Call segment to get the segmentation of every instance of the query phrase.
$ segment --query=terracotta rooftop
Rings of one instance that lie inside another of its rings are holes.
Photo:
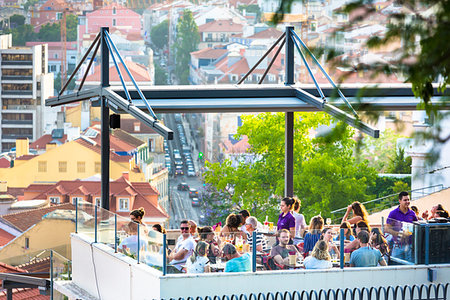
[[[15,267],[2,262],[0,262],[0,273],[26,273],[27,271],[19,267]]]
[[[99,154],[101,154],[101,145],[97,143],[93,144],[90,142],[82,138],[77,138],[79,139],[73,140],[83,146],[92,150]],[[120,162],[126,162],[130,161],[131,158],[132,160],[132,156],[124,155],[126,156],[121,156],[111,151],[110,154],[110,159],[111,161]]]
[[[50,267],[50,258],[48,255],[48,257],[37,259],[33,261],[23,264],[19,265],[18,267],[30,273],[45,272],[49,273]]]
[[[11,164],[11,162],[10,158],[6,156],[2,156],[1,158],[0,156],[0,168],[9,168]]]
[[[10,242],[11,240],[15,238],[15,236],[9,233],[2,229],[0,229],[0,246],[3,246]]]
[[[199,32],[242,32],[243,26],[244,25],[235,23],[230,19],[228,20],[217,20],[200,25],[198,29]]]
[[[42,217],[48,213],[58,209],[72,210],[76,208],[70,203],[64,203],[66,204],[57,205],[38,209],[34,209],[26,211],[9,214],[0,216],[0,220],[6,221],[7,224],[10,224],[22,232],[25,231],[33,225],[39,222],[42,218]]]
[[[248,39],[276,39],[280,37],[283,33],[283,32],[275,28],[271,27],[267,29],[259,32],[253,35],[248,37]]]
[[[67,140],[67,136],[65,133],[62,138],[56,139],[53,138],[51,134],[45,134],[38,139],[32,143],[30,145],[30,149],[37,149],[35,150],[41,149],[45,149],[47,144],[51,143],[53,141],[57,141],[61,143],[65,143]]]
[[[131,61],[126,61],[125,63],[134,78],[138,82],[148,84],[151,82],[151,78],[149,70],[144,66],[140,64],[135,63]],[[101,66],[97,65],[94,69],[94,73],[86,77],[86,82],[101,82]],[[120,78],[118,74],[115,66],[111,66],[109,69],[110,78],[110,82],[120,82]],[[132,84],[132,83],[123,65],[124,64],[119,63],[119,68],[123,77],[124,81],[128,84]]]
[[[123,118],[121,120],[121,129],[126,132],[130,134],[156,134],[156,133],[153,129],[139,121],[135,119],[131,119]],[[137,128],[135,127],[139,127],[139,130],[134,130]],[[139,124],[139,126],[134,125]]]
[[[115,152],[129,152],[137,148],[137,146],[133,145],[113,134],[110,134],[110,149]],[[89,130],[92,131],[96,131],[97,135],[94,137],[89,137],[94,141],[99,145],[101,145],[101,130],[97,128],[93,127],[90,127]],[[140,142],[139,145],[143,144],[145,142],[143,142],[133,137],[125,132],[122,136],[123,138],[126,134],[129,136],[131,136],[131,138],[127,138],[127,140],[133,140],[134,144],[135,144],[137,140]]]
[[[21,156],[16,158],[16,160],[29,160],[39,155],[23,155]]]
[[[140,146],[145,143],[143,141],[137,138],[132,135],[121,129],[113,129],[111,135],[114,137],[119,139],[136,148]]]
[[[19,289],[13,289],[13,299],[16,300],[46,300],[50,299],[50,295],[41,295],[38,288],[30,289],[25,289],[21,288]],[[0,293],[0,300],[7,299],[6,292],[6,290]]]
[[[226,53],[229,50],[225,49],[205,48],[198,51],[192,52],[191,51],[191,55],[197,58],[202,59],[217,59]]]

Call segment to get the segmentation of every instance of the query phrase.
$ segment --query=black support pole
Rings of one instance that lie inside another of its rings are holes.
[[[294,147],[293,143],[294,137],[294,112],[286,112],[285,115],[285,197],[292,197],[294,193],[293,177],[294,167],[293,149]],[[294,84],[294,45],[291,31],[295,28],[292,26],[287,26],[286,28],[285,59],[285,85]]]
[[[109,128],[109,109],[106,98],[102,96],[101,103],[101,184],[102,204],[102,208],[109,210],[109,191],[110,163],[110,151]],[[109,32],[109,27],[101,27],[101,66],[102,70],[101,75],[101,87],[109,87],[109,54],[107,45],[105,32]]]

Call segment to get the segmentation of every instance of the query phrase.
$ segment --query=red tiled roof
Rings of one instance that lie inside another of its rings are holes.
[[[267,29],[257,33],[247,38],[252,39],[276,39],[280,37],[283,33],[283,32],[275,28],[271,27]]]
[[[126,132],[130,134],[152,134],[156,133],[153,129],[139,121],[135,119],[131,119],[123,118],[121,120],[121,129]],[[135,124],[139,122],[139,131],[135,131]]]
[[[111,133],[111,135],[125,142],[130,145],[134,146],[136,148],[140,146],[145,143],[141,140],[137,138],[132,135],[121,129],[113,129]]]
[[[200,25],[198,29],[199,32],[235,32],[237,33],[242,32],[243,26],[244,25],[235,23],[230,19],[228,20],[217,20]]]
[[[18,267],[15,267],[2,262],[0,262],[0,273],[26,273],[27,271]]]
[[[9,168],[11,165],[10,159],[7,157],[4,156],[0,158],[0,168]]]
[[[19,265],[18,267],[30,273],[43,272],[45,272],[49,273],[50,267],[50,257],[44,257],[46,258],[39,259]]]
[[[31,289],[25,289],[19,288],[21,289],[13,289],[13,299],[16,300],[46,300],[50,299],[50,295],[42,295],[40,294],[39,289],[35,288]],[[7,299],[6,292],[7,294],[6,289],[5,291],[1,292],[0,300]]]
[[[34,209],[21,212],[14,213],[1,216],[0,219],[2,219],[8,223],[11,224],[22,232],[25,231],[33,225],[37,223],[41,220],[44,215],[57,209],[61,209],[72,210],[76,208],[70,203],[64,203],[66,204],[57,205],[38,209]]]
[[[13,239],[15,238],[15,236],[9,233],[2,229],[0,229],[0,246],[3,246]]]
[[[125,63],[132,75],[136,82],[144,83],[148,84],[151,80],[151,77],[149,71],[145,66],[135,63],[131,61],[126,61]],[[97,65],[94,69],[94,73],[86,77],[86,82],[100,82],[101,78],[101,66]],[[110,78],[110,82],[120,82],[120,78],[118,74],[115,66],[111,66],[109,69]],[[125,82],[130,84],[132,83],[123,65],[124,64],[119,63],[119,68]]]
[[[15,159],[18,160],[29,160],[39,155],[23,155]]]
[[[226,49],[219,49],[209,48],[205,48],[199,51],[191,52],[191,55],[197,58],[204,59],[216,59],[227,53],[228,50]]]
[[[74,141],[85,147],[94,151],[99,154],[101,154],[101,145],[97,144],[98,143],[93,144],[81,138],[79,138]],[[130,161],[131,158],[132,160],[132,156],[124,155],[126,156],[121,156],[111,151],[110,154],[110,159],[111,161],[120,162],[126,162]]]
[[[51,142],[56,139],[53,139],[51,135],[51,134],[45,134],[35,141],[34,142],[30,144],[30,148],[33,149],[45,149],[47,144]],[[62,138],[56,140],[62,143],[65,143],[67,140],[67,136],[65,133]]]
[[[110,134],[110,149],[115,152],[129,152],[137,148],[135,147],[137,146],[132,145],[112,134]],[[93,137],[89,138],[94,141],[99,145],[101,145],[101,133],[100,129],[99,129],[91,127],[89,128],[98,132],[97,137]],[[143,144],[142,140],[139,145]]]
[[[158,218],[167,218],[168,216],[166,212],[157,204],[157,197],[155,197],[155,203],[150,202],[151,200],[146,196],[157,196],[158,192],[147,182],[130,182],[122,176],[116,180],[110,182],[111,211],[115,212],[116,202],[116,198],[119,196],[134,196],[135,198],[132,209],[136,209],[140,207],[144,207],[147,216]],[[45,198],[49,195],[55,195],[54,193],[57,187],[62,187],[63,190],[68,191],[62,196],[70,196],[79,191],[83,191],[83,195],[99,196],[101,188],[101,181],[84,181],[76,180],[74,181],[60,181],[54,185],[36,184],[30,185],[28,188],[35,193],[40,191],[40,195],[31,199]],[[117,214],[127,216],[130,212],[116,212]]]

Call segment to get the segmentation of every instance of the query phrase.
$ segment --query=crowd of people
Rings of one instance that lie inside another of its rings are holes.
[[[340,256],[340,235],[336,227],[325,226],[324,219],[319,215],[312,217],[307,227],[304,216],[300,213],[301,201],[294,197],[285,197],[280,202],[280,211],[276,228],[276,241],[270,245],[267,237],[272,233],[246,210],[231,214],[226,218],[225,225],[198,227],[193,220],[184,220],[180,222],[181,234],[172,250],[167,249],[168,273],[200,273],[211,272],[218,264],[223,263],[225,272],[247,272],[252,270],[252,257],[250,252],[255,246],[257,253],[257,263],[267,269],[284,269],[300,265],[307,269],[329,269],[336,265]],[[345,262],[351,267],[368,267],[385,266],[391,254],[403,250],[401,240],[407,236],[403,231],[405,225],[420,220],[448,218],[448,212],[440,205],[433,206],[430,211],[424,211],[420,216],[416,207],[410,207],[410,199],[407,192],[401,192],[398,197],[399,205],[389,213],[383,233],[378,227],[372,228],[368,221],[368,214],[363,204],[356,202],[349,205],[339,227],[343,232]],[[149,231],[142,221],[145,213],[141,208],[130,213],[131,222],[128,227],[131,235],[136,233],[135,223],[141,224],[144,231]],[[156,223],[151,229],[165,234],[165,229]],[[127,246],[130,251],[137,251],[135,243]],[[125,242],[135,241],[129,237]]]

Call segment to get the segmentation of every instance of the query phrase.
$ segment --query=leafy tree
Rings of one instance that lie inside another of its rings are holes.
[[[162,68],[159,65],[155,64],[155,85],[167,85],[167,81],[168,77],[167,72]]]
[[[78,18],[76,15],[70,14],[66,16],[66,21],[67,37],[67,41],[76,41],[77,39],[77,34]]]
[[[61,73],[58,73],[54,78],[54,89],[59,92],[60,91],[62,87],[61,82]],[[76,84],[74,78],[69,84],[66,89],[66,91],[70,91],[75,89]],[[70,76],[70,74],[68,74],[67,78],[71,77]]]
[[[60,41],[61,39],[61,35],[60,24],[58,23],[47,23],[40,28],[38,36],[40,41],[48,41],[46,42],[55,41]]]
[[[159,24],[151,29],[151,40],[153,44],[156,48],[161,50],[162,49],[167,45],[168,45],[168,35],[169,33],[168,20],[165,20]]]
[[[28,24],[24,24],[17,27],[12,30],[12,40],[13,46],[25,46],[26,42],[31,41],[36,41],[37,39],[37,35],[34,31],[34,27]]]
[[[402,148],[398,148],[395,154],[394,158],[391,159],[391,163],[389,167],[388,172],[394,174],[411,174],[411,170],[412,160],[410,156],[406,157],[405,154],[405,150]]]
[[[27,0],[24,4],[23,6],[25,11],[28,11],[29,7],[34,6],[34,4],[38,3],[38,0]]]
[[[178,78],[180,84],[188,84],[190,55],[191,52],[197,50],[200,40],[200,36],[198,32],[198,27],[195,22],[191,11],[185,10],[182,17],[178,20],[177,29],[177,33],[175,45],[176,65],[175,67],[176,75]]]
[[[10,17],[10,27],[12,28],[16,28],[18,26],[24,25],[25,23],[25,17],[23,15],[15,14]]]
[[[367,194],[367,187],[374,185],[376,174],[375,169],[368,167],[367,162],[357,162],[353,155],[353,149],[355,142],[352,138],[354,131],[345,125],[340,125],[342,129],[344,138],[338,141],[329,141],[322,137],[313,137],[313,130],[322,125],[330,125],[332,121],[331,117],[323,113],[296,113],[294,128],[294,192],[302,201],[302,211],[308,219],[315,214],[329,215],[331,210],[343,207],[355,200],[363,201],[370,198]],[[229,194],[234,204],[239,208],[245,208],[251,210],[258,217],[270,216],[275,221],[279,212],[278,205],[280,197],[284,195],[284,129],[284,113],[265,113],[253,116],[243,116],[243,125],[238,130],[237,139],[244,135],[249,137],[250,153],[254,155],[254,161],[241,163],[235,168],[228,159],[221,163],[207,163],[208,171],[205,172],[205,182],[211,184],[220,191]]]

